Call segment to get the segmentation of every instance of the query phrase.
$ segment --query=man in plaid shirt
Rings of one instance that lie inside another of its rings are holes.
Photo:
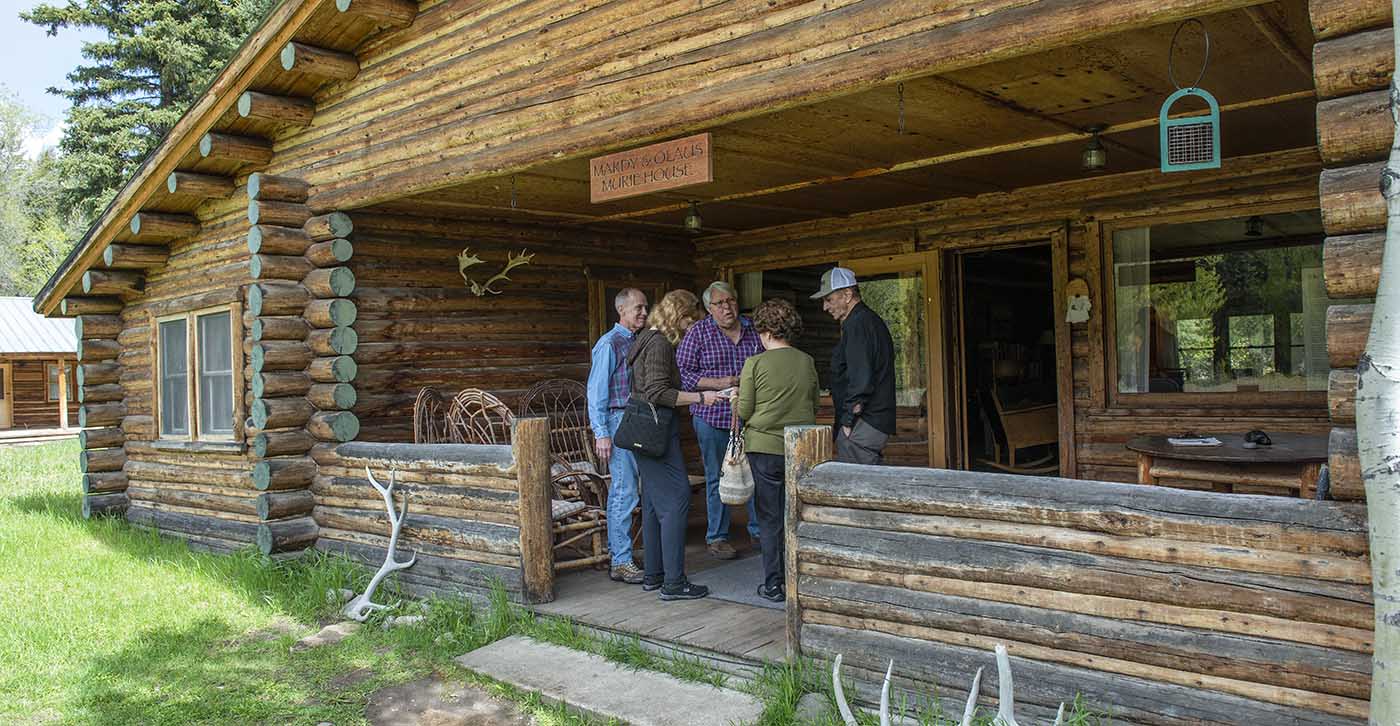
[[[762,344],[749,319],[740,317],[736,292],[727,282],[717,281],[710,284],[701,296],[710,316],[691,327],[677,348],[676,356],[683,389],[688,391],[721,390],[736,386],[745,360],[763,350]],[[730,514],[719,495],[719,482],[723,460],[730,436],[731,403],[722,399],[712,405],[692,404],[690,410],[702,456],[706,478],[707,524],[706,540],[710,554],[718,559],[733,559],[738,555],[729,541]],[[752,499],[748,503],[748,528],[751,541],[758,542],[758,522]]]

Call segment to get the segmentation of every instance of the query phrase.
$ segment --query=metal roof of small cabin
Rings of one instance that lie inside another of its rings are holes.
[[[50,319],[34,312],[32,297],[0,297],[0,355],[22,353],[76,353],[77,344],[71,319],[61,318]]]

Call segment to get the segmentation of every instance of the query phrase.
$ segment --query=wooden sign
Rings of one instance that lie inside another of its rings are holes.
[[[684,138],[668,141],[592,159],[589,172],[591,202],[598,203],[713,181],[711,146],[711,136],[708,132]]]

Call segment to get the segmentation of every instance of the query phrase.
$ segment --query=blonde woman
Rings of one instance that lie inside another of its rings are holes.
[[[642,531],[645,556],[643,590],[660,590],[659,598],[664,601],[699,599],[709,594],[707,587],[689,582],[685,575],[684,556],[686,520],[690,501],[690,490],[673,415],[667,435],[668,445],[664,455],[655,458],[636,451],[636,462],[641,481]],[[675,357],[675,347],[690,326],[703,316],[697,297],[688,291],[676,290],[667,293],[653,309],[647,321],[647,329],[639,332],[629,354],[631,397],[644,400],[658,407],[675,408],[696,403],[712,405],[719,399],[717,391],[686,392],[681,390],[681,380]]]

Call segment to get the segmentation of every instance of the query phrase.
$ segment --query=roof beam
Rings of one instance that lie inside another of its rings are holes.
[[[167,179],[167,189],[169,193],[206,199],[225,198],[232,195],[236,187],[232,178],[224,176],[181,171],[171,172]]]
[[[329,80],[345,81],[354,78],[359,72],[358,60],[351,54],[293,41],[285,45],[280,54],[281,65],[284,70]]]
[[[311,99],[270,94],[254,91],[247,91],[240,95],[236,105],[239,117],[289,126],[303,127],[310,124],[315,115],[315,104]]]
[[[412,23],[418,12],[417,3],[410,0],[336,0],[335,4],[338,12],[359,15],[386,27],[397,28],[406,27]]]
[[[238,162],[249,165],[263,166],[272,160],[273,150],[271,143],[261,138],[209,132],[202,137],[199,144],[199,152],[202,158]]]
[[[165,263],[169,254],[168,247],[152,245],[128,245],[113,243],[104,250],[103,261],[106,267],[112,269],[144,269],[158,267]]]
[[[191,215],[148,212],[143,211],[133,215],[129,225],[131,235],[139,239],[164,240],[188,237],[198,232],[200,228],[198,220]]]

